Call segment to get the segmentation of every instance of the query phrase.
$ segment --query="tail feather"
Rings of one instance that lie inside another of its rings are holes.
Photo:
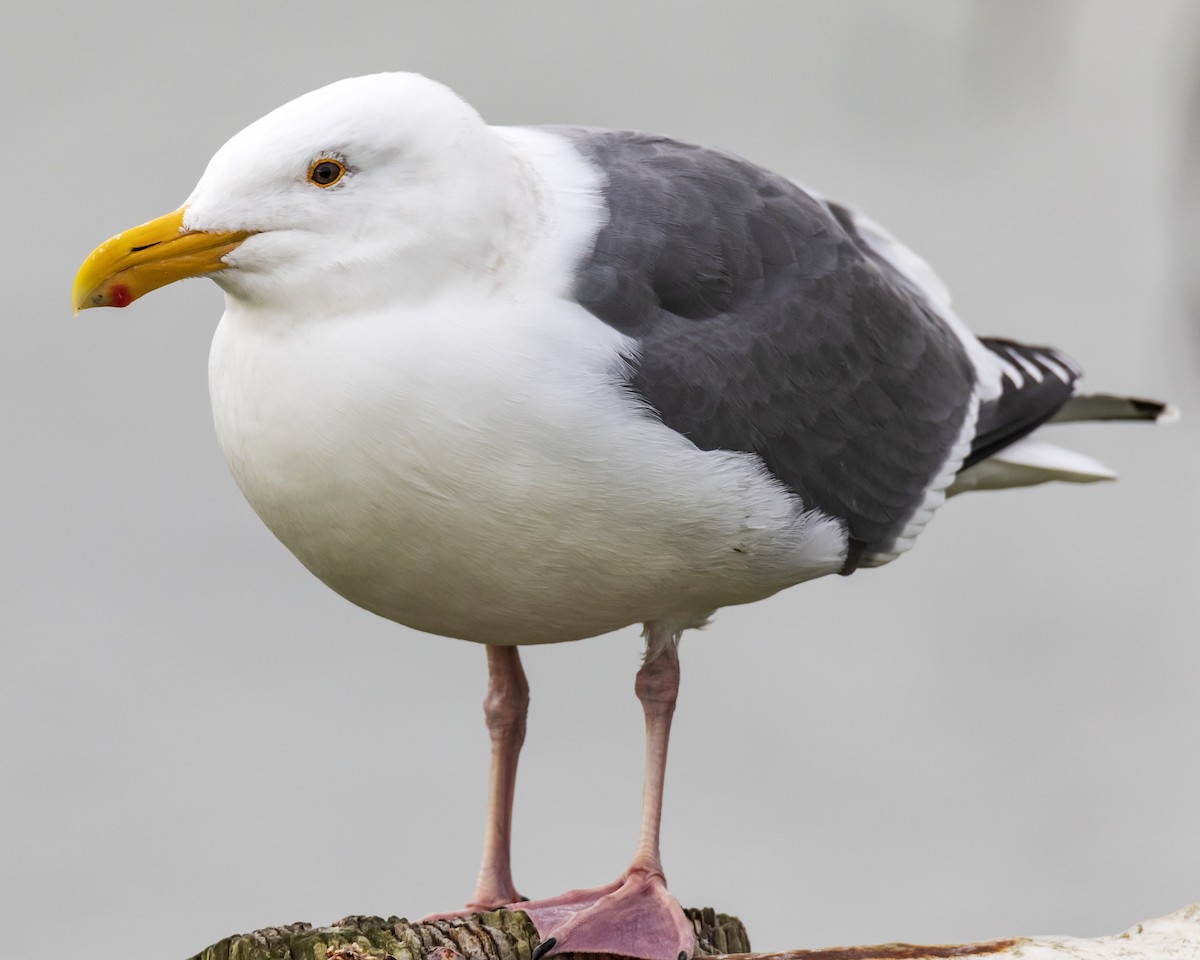
[[[1083,454],[1043,441],[1027,437],[1015,442],[996,454],[961,471],[947,491],[948,496],[970,491],[1030,486],[1053,481],[1081,483],[1116,480],[1117,474],[1098,460]]]
[[[1117,479],[1116,473],[1095,458],[1043,441],[1040,428],[1035,434],[1017,439],[988,456],[964,467],[947,491],[947,497],[970,491],[1028,486],[1054,481],[1085,483]],[[1043,423],[1042,427],[1056,423],[1130,421],[1169,423],[1179,418],[1179,411],[1171,405],[1157,401],[1107,394],[1077,394],[1071,396],[1053,417]]]

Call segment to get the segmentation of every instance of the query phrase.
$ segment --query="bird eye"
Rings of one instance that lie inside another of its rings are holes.
[[[340,181],[346,172],[346,167],[342,162],[331,158],[323,158],[314,162],[310,167],[308,173],[308,181],[323,188],[331,186]]]

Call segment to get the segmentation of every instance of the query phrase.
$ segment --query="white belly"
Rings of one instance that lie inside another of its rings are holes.
[[[290,323],[243,311],[232,301],[213,341],[210,382],[217,435],[240,488],[268,527],[312,572],[347,599],[382,616],[428,632],[497,644],[554,642],[590,636],[648,619],[692,626],[719,606],[750,601],[839,567],[846,548],[840,524],[803,508],[749,455],[702,451],[642,412],[618,383],[624,338],[578,308],[558,302],[501,306],[481,300],[474,309],[430,304],[409,312]]]

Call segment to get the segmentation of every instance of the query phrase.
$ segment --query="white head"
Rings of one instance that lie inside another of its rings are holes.
[[[181,210],[113,238],[89,257],[76,282],[76,307],[125,304],[151,289],[182,277],[209,272],[231,297],[257,304],[304,312],[350,297],[361,306],[390,297],[425,295],[450,277],[487,274],[511,225],[513,161],[505,146],[469,105],[438,83],[412,73],[386,73],[338,81],[285,104],[235,135],[217,152]]]

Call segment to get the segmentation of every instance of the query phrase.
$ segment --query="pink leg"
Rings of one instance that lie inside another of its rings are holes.
[[[489,669],[489,688],[484,701],[485,720],[492,742],[488,809],[481,866],[475,892],[466,907],[477,910],[491,910],[523,899],[513,885],[510,860],[512,812],[519,753],[525,737],[529,690],[516,647],[489,646],[487,650]]]
[[[638,844],[630,870],[663,876],[659,843],[663,796],[669,736],[680,680],[680,669],[677,649],[673,643],[665,652],[643,664],[635,679],[635,692],[643,706],[646,725],[646,750],[643,795],[643,814]]]
[[[465,910],[427,916],[424,920],[445,919],[481,911],[488,911],[523,900],[513,884],[510,859],[512,811],[519,754],[525,735],[529,690],[516,647],[489,646],[487,650],[489,673],[489,688],[483,703],[486,723],[492,742],[488,805],[481,866],[475,891]]]
[[[659,854],[659,839],[668,739],[679,683],[679,662],[674,643],[641,666],[634,686],[645,712],[647,741],[642,823],[638,844],[631,865],[617,882],[596,889],[572,891],[550,899],[512,906],[528,912],[542,940],[534,955],[535,960],[552,953],[579,952],[611,953],[648,960],[677,960],[693,955],[694,933],[677,900],[668,892]]]

